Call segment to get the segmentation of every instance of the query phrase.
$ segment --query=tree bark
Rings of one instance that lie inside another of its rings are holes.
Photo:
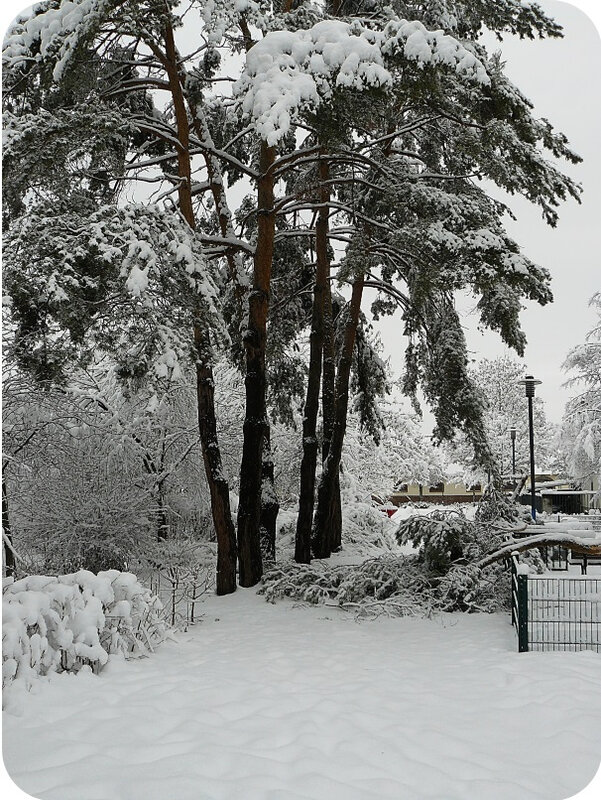
[[[211,368],[203,360],[205,346],[202,340],[203,332],[201,326],[195,326],[194,338],[197,355],[196,380],[198,422],[204,465],[210,492],[212,517],[217,539],[217,557],[216,594],[221,595],[232,593],[236,588],[236,536],[230,506],[228,483],[223,473],[221,455],[218,441],[214,401],[214,382]]]
[[[240,497],[238,513],[238,548],[240,585],[248,587],[256,584],[262,576],[262,562],[260,542],[261,496],[263,447],[268,425],[266,410],[266,347],[267,321],[275,229],[274,188],[273,166],[275,158],[275,149],[264,142],[261,144],[257,210],[258,222],[257,240],[253,268],[253,284],[249,299],[249,323],[244,335],[246,363],[246,408],[243,432],[244,436],[240,480]]]
[[[336,399],[335,394],[336,359],[335,346],[334,319],[330,277],[328,273],[324,307],[324,357],[322,393],[323,427],[322,458],[322,466],[325,462],[329,451],[332,436],[335,416]],[[337,470],[331,497],[331,526],[327,532],[328,540],[325,545],[324,551],[329,553],[340,548],[341,544],[342,518],[339,471]]]
[[[3,469],[2,484],[2,527],[4,535],[11,546],[12,544],[12,534],[10,525],[8,501],[7,485]],[[15,562],[14,553],[11,547],[6,544],[3,536],[4,565],[5,567],[5,576],[10,577],[15,575]]]
[[[276,532],[277,516],[279,512],[279,503],[275,489],[274,480],[274,464],[272,456],[270,437],[270,428],[268,424],[263,446],[262,467],[261,502],[260,531],[260,542],[262,559],[264,567],[275,563],[276,557]]]
[[[303,419],[303,437],[302,441],[303,453],[300,470],[299,511],[297,521],[294,558],[297,563],[311,563],[311,529],[315,496],[315,478],[318,452],[317,423],[324,342],[324,304],[329,282],[328,233],[329,219],[329,209],[326,204],[330,198],[330,192],[327,183],[329,176],[329,165],[324,157],[319,162],[319,177],[321,184],[319,195],[320,203],[324,204],[319,211],[316,223],[316,272],[313,297],[310,344],[309,370]]]
[[[161,485],[159,485],[157,493],[157,515],[158,519],[157,538],[157,542],[166,541],[169,537],[169,532],[170,528],[168,518],[168,513],[165,505],[165,501],[163,489]]]
[[[314,555],[319,558],[328,557],[331,553],[331,529],[334,524],[335,505],[333,501],[346,427],[350,373],[364,285],[364,277],[360,276],[354,281],[338,367],[335,388],[335,413],[331,439],[318,488],[316,509],[314,519],[312,542]]]
[[[212,517],[217,541],[217,580],[216,591],[219,595],[231,593],[236,590],[236,555],[235,534],[229,499],[229,487],[223,473],[221,454],[218,441],[214,397],[214,383],[211,365],[211,350],[209,333],[199,315],[194,325],[193,334],[196,358],[196,389],[199,433],[206,475],[210,493]],[[178,57],[172,28],[168,25],[164,30],[165,42],[164,66],[167,72],[176,120],[178,135],[177,157],[179,182],[178,188],[179,211],[193,230],[197,226],[192,202],[191,183],[191,168],[189,148],[190,130],[179,70]]]

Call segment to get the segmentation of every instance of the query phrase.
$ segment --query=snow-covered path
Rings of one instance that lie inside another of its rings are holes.
[[[234,596],[206,601],[202,623],[146,660],[126,663],[112,660],[102,675],[57,675],[26,698],[22,716],[4,715],[4,759],[9,772],[20,787],[41,800],[328,800],[500,800],[559,799],[573,795],[592,779],[601,758],[601,657],[595,653],[516,654],[507,615],[450,615],[438,620],[382,619],[358,623],[337,609],[268,605],[251,590],[239,590]]]

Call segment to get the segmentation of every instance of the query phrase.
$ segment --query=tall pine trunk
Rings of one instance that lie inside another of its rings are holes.
[[[328,454],[332,437],[335,415],[335,391],[336,361],[334,317],[330,276],[328,271],[324,301],[323,368],[322,385],[323,439],[322,444],[322,470]],[[331,496],[332,507],[330,516],[331,526],[323,539],[316,540],[314,533],[312,537],[312,549],[315,556],[321,558],[329,556],[334,548],[334,542],[342,536],[336,529],[341,526],[341,511],[339,478],[337,473]]]
[[[236,553],[235,532],[230,508],[229,487],[223,473],[221,454],[218,440],[214,399],[214,382],[211,364],[211,346],[209,332],[200,314],[194,324],[193,332],[196,360],[196,390],[199,432],[206,476],[211,498],[211,511],[217,542],[217,578],[216,593],[222,595],[236,590]],[[168,24],[164,30],[165,44],[164,64],[167,74],[175,114],[178,136],[177,154],[179,183],[178,196],[180,211],[191,228],[195,230],[196,224],[192,201],[191,184],[191,168],[189,148],[190,130],[179,69],[179,60],[172,29]]]
[[[316,557],[326,557],[330,555],[332,538],[331,531],[336,522],[337,507],[334,500],[339,474],[339,469],[346,426],[351,365],[364,285],[364,276],[359,276],[353,283],[348,316],[345,327],[335,384],[335,402],[332,434],[317,493],[317,505],[314,517],[313,534],[313,550]]]
[[[316,271],[313,298],[310,341],[309,369],[303,419],[302,443],[303,453],[300,470],[299,510],[297,521],[295,544],[295,561],[299,563],[311,563],[311,531],[315,493],[315,478],[318,452],[317,423],[324,342],[324,306],[329,283],[328,232],[330,191],[327,182],[329,178],[329,166],[322,151],[319,163],[319,177],[321,184],[319,198],[322,205],[319,210],[316,223]]]
[[[262,576],[262,559],[260,543],[262,473],[263,446],[268,427],[266,407],[266,345],[267,321],[275,229],[274,188],[273,166],[275,158],[275,148],[262,142],[260,156],[260,176],[258,180],[257,220],[258,224],[257,239],[253,268],[253,284],[249,299],[249,321],[244,336],[246,363],[246,376],[245,380],[246,406],[244,426],[243,452],[240,475],[240,498],[238,512],[238,548],[240,585],[248,587],[256,584]]]
[[[222,469],[222,464],[217,432],[214,399],[214,382],[211,367],[202,360],[207,347],[203,341],[204,332],[202,326],[195,326],[194,337],[197,357],[196,374],[196,388],[199,432],[202,445],[203,461],[210,491],[212,517],[217,539],[217,559],[216,594],[221,595],[230,593],[236,590],[236,562],[237,556],[235,531],[230,507],[229,486]]]
[[[326,460],[329,450],[332,437],[335,415],[336,400],[335,395],[336,358],[335,345],[335,332],[331,287],[331,283],[328,278],[324,310],[324,361],[322,391],[323,425],[322,467]],[[328,530],[326,540],[316,544],[321,557],[328,557],[332,551],[339,549],[341,545],[342,519],[339,472],[337,471],[331,498],[332,507],[330,517],[331,524]]]

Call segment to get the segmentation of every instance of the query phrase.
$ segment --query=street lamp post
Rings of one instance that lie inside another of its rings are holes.
[[[510,430],[511,441],[512,445],[512,480],[513,488],[515,491],[516,485],[516,468],[515,451],[516,435],[517,431],[515,427],[512,427]]]
[[[527,375],[525,379],[518,382],[525,386],[525,390],[528,403],[529,425],[530,466],[531,500],[531,512],[533,520],[536,520],[535,485],[535,470],[534,447],[533,407],[533,399],[535,395],[535,386],[542,382],[538,380],[535,380],[533,376]]]

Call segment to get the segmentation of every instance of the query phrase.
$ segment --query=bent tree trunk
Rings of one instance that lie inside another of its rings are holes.
[[[193,335],[196,359],[196,390],[199,433],[206,476],[211,498],[211,509],[217,544],[217,594],[227,594],[236,590],[235,568],[236,564],[235,534],[230,506],[228,483],[223,474],[220,448],[218,443],[214,396],[214,383],[211,362],[212,353],[209,333],[200,316],[194,324]],[[178,177],[178,198],[180,211],[190,227],[195,230],[196,224],[191,191],[190,131],[179,67],[179,61],[172,28],[168,24],[164,30],[165,53],[154,52],[164,65],[168,78],[175,116],[178,136],[177,151]]]
[[[541,547],[564,546],[575,552],[592,557],[601,557],[601,543],[587,539],[582,539],[575,535],[558,533],[541,533],[521,539],[514,539],[504,544],[495,551],[476,562],[476,566],[482,569],[506,558],[517,552],[520,553]]]
[[[249,297],[249,323],[244,335],[244,342],[246,361],[246,376],[245,380],[246,402],[245,419],[243,429],[243,450],[240,475],[240,497],[238,513],[238,548],[240,585],[247,587],[255,585],[262,577],[262,561],[260,541],[261,500],[263,447],[268,427],[266,408],[266,333],[275,228],[274,190],[273,166],[275,158],[275,149],[263,142],[261,146],[257,212],[258,229],[253,269],[253,285]]]
[[[327,557],[331,554],[330,543],[330,531],[335,523],[335,505],[333,501],[346,427],[350,373],[355,339],[359,318],[364,282],[364,276],[359,276],[353,284],[348,316],[345,327],[342,348],[339,361],[335,389],[335,413],[331,440],[318,488],[317,499],[317,507],[315,512],[312,539],[313,551],[316,557],[321,558]]]
[[[158,520],[157,539],[158,542],[164,541],[168,539],[170,526],[169,524],[168,513],[165,502],[163,483],[161,481],[157,488],[157,516]]]
[[[319,197],[321,205],[316,222],[316,272],[313,296],[310,341],[309,369],[303,419],[302,442],[303,453],[300,470],[299,510],[298,514],[295,541],[295,561],[299,563],[311,563],[311,530],[315,492],[315,478],[318,452],[317,423],[324,342],[324,305],[329,282],[328,235],[329,210],[327,204],[330,198],[330,192],[327,183],[329,176],[328,162],[324,159],[319,161],[319,176],[322,186]]]

